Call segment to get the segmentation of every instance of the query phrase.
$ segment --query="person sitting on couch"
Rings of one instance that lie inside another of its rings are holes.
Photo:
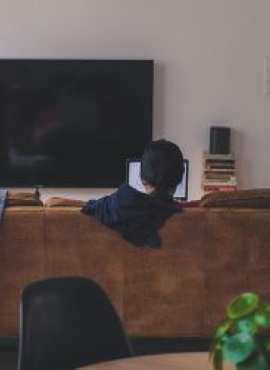
[[[158,230],[170,216],[178,212],[182,212],[182,206],[173,200],[173,195],[178,185],[182,180],[184,171],[184,164],[182,152],[177,145],[164,139],[150,142],[146,147],[143,154],[141,164],[141,179],[144,186],[145,192],[141,192],[124,183],[119,187],[117,191],[110,195],[97,200],[89,200],[82,208],[83,213],[94,216],[105,225],[120,232],[125,239],[136,246],[144,246],[157,247],[161,245],[161,241],[158,234]]]

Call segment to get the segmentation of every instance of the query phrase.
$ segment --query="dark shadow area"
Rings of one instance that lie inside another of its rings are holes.
[[[17,351],[18,350],[9,348],[10,349],[5,348],[1,348],[0,351],[0,369],[3,370],[16,370],[17,368]]]
[[[208,351],[210,346],[210,338],[131,338],[131,342],[133,346],[135,355],[137,356],[142,355],[163,353],[184,352],[201,352]],[[0,370],[17,370],[18,338],[0,338]]]
[[[142,355],[163,353],[184,352],[201,352],[208,351],[210,346],[210,338],[131,338],[131,342],[136,355]]]

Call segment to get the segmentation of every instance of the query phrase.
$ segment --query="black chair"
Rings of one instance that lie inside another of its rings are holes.
[[[69,370],[86,365],[102,361],[132,356],[131,346],[126,336],[120,320],[110,301],[100,286],[90,279],[78,277],[59,277],[34,282],[27,285],[23,290],[21,300],[19,358],[19,370]]]

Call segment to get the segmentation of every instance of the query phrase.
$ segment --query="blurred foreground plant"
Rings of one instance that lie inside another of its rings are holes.
[[[213,364],[215,370],[223,370],[223,360],[233,363],[237,370],[265,370],[270,369],[270,306],[261,300],[257,294],[251,293],[245,293],[231,300],[227,307],[227,317],[219,323],[215,331],[213,342],[211,348],[211,353]]]

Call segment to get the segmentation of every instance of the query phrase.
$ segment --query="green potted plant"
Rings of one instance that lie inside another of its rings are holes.
[[[215,370],[223,370],[223,361],[227,361],[234,364],[237,370],[265,370],[270,369],[270,306],[261,300],[261,299],[256,293],[245,293],[231,300],[227,307],[227,317],[221,321],[216,328],[210,352]]]

